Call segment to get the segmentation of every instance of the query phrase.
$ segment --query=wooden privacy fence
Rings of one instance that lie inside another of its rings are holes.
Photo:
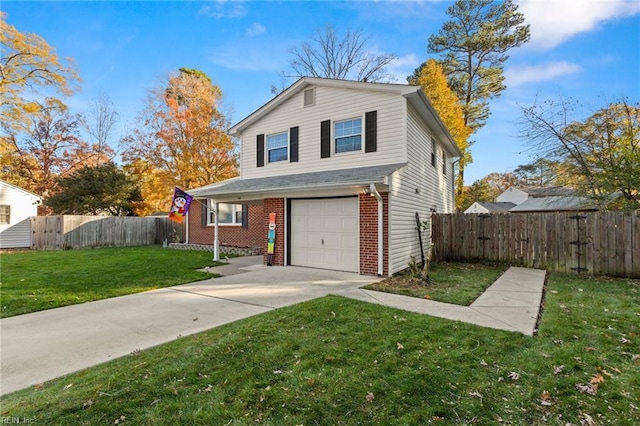
[[[109,246],[128,246],[162,244],[165,240],[169,242],[185,242],[185,224],[177,224],[166,217],[112,217],[66,215],[62,216],[40,216],[31,218],[32,240],[32,249],[53,250]]]
[[[543,268],[553,271],[640,278],[640,211],[630,212],[587,212],[480,214],[432,214],[432,240],[434,244],[433,259],[454,261],[482,259],[535,268]]]

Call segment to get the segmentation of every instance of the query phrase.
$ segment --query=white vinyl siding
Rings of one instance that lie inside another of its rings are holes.
[[[37,215],[37,206],[39,198],[35,195],[17,188],[4,182],[0,182],[0,205],[9,207],[10,213],[8,219],[10,223],[0,224],[0,248],[24,248],[31,247],[31,239],[32,237],[30,217]]]
[[[396,93],[317,86],[315,90],[315,106],[304,108],[304,89],[242,131],[241,145],[241,175],[244,179],[351,168],[356,164],[361,167],[405,162],[406,158],[404,144],[406,127],[404,125],[405,98]],[[365,112],[377,110],[377,151],[369,153],[362,151],[346,153],[325,158],[320,157],[320,123],[325,120],[331,120],[332,133],[335,122],[362,116],[363,126]],[[266,167],[256,167],[256,155],[255,142],[258,134],[274,134],[295,126],[299,126],[299,161],[294,163],[284,161],[270,164]]]
[[[451,164],[446,165],[446,174],[442,174],[442,155],[436,155],[436,167],[432,167],[432,134],[415,110],[409,106],[407,124],[407,154],[409,164],[392,175],[390,190],[390,227],[389,231],[390,257],[389,273],[393,274],[407,268],[412,255],[418,263],[421,259],[419,241],[416,228],[415,213],[419,214],[421,221],[430,221],[431,210],[433,209],[440,213],[449,213],[454,211],[453,198],[453,184]],[[430,240],[430,228],[428,227],[422,233],[425,251]],[[440,144],[436,143],[438,150],[442,150]]]

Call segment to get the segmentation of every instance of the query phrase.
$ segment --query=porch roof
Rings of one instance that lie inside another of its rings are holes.
[[[213,198],[217,196],[227,196],[256,194],[274,192],[329,189],[333,188],[363,185],[368,185],[372,183],[387,184],[386,179],[397,170],[407,163],[392,164],[366,167],[303,173],[290,175],[282,175],[259,178],[244,179],[240,177],[189,190],[189,194],[197,198]]]

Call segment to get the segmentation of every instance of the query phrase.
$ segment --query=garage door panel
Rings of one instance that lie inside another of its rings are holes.
[[[358,272],[359,268],[359,214],[357,197],[351,198],[306,200],[292,200],[291,209],[291,263],[295,265]]]

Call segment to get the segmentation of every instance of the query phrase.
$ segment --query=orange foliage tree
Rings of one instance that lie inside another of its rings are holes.
[[[136,177],[141,188],[144,204],[136,207],[136,213],[142,215],[157,211],[166,211],[169,207],[174,186],[189,189],[227,179],[237,175],[237,152],[233,141],[227,133],[228,122],[218,108],[223,93],[206,74],[197,70],[181,68],[178,73],[170,76],[165,84],[150,91],[146,106],[140,117],[141,127],[133,130],[132,134],[123,139],[122,157],[127,171]]]
[[[409,79],[410,84],[420,85],[459,148],[463,154],[458,163],[458,174],[456,178],[456,207],[460,208],[461,197],[464,185],[463,178],[463,172],[466,165],[471,163],[472,159],[469,147],[468,139],[472,131],[465,123],[463,111],[457,95],[450,89],[445,75],[441,66],[433,59],[428,59]]]

